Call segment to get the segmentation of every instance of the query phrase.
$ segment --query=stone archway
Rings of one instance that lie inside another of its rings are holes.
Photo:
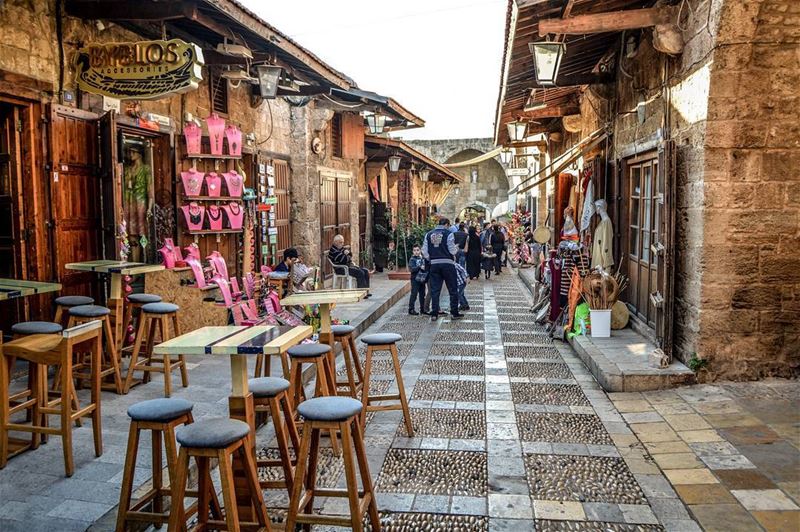
[[[469,205],[482,205],[491,213],[491,208],[499,203],[508,199],[508,192],[511,185],[503,167],[496,159],[491,158],[472,166],[457,167],[452,170],[462,176],[463,180],[459,187],[459,194],[452,190],[439,210],[442,214],[453,219]],[[467,148],[453,154],[443,162],[448,163],[463,162],[480,156],[486,153],[472,148]],[[472,183],[471,176],[475,169],[478,174],[477,183]]]

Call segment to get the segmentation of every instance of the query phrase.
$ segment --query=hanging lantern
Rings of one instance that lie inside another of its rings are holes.
[[[527,122],[519,120],[507,123],[508,135],[511,142],[516,142],[524,140],[526,134],[527,126]]]
[[[509,165],[511,161],[513,156],[513,151],[509,148],[505,148],[500,152],[500,156],[501,162],[505,165]]]
[[[428,182],[429,179],[430,171],[427,167],[423,167],[419,172],[420,180],[423,182]]]
[[[454,193],[455,195],[459,195],[460,193],[460,187],[458,186],[457,185],[454,189]]]
[[[544,86],[555,86],[561,62],[566,49],[566,45],[560,42],[556,42],[542,41],[543,42],[529,43],[529,47],[534,57],[535,75],[538,84]]]
[[[386,117],[385,115],[376,112],[366,116],[366,119],[368,126],[370,134],[379,134],[383,133],[385,127]]]
[[[389,169],[391,172],[395,172],[399,171],[401,160],[401,156],[394,154],[388,158]]]

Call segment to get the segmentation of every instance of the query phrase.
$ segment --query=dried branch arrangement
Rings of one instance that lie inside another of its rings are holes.
[[[602,270],[598,270],[588,274],[583,280],[582,289],[582,296],[592,310],[604,310],[611,309],[614,304],[617,300],[619,295],[628,285],[628,277],[620,273],[612,275]]]

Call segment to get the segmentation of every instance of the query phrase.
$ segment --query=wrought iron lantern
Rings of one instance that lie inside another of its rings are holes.
[[[427,167],[423,167],[419,172],[420,180],[423,182],[427,182],[429,181],[430,171]]]
[[[529,43],[529,47],[534,57],[535,75],[538,84],[542,86],[555,86],[562,59],[566,50],[566,45],[562,42],[540,41],[542,42]]]
[[[374,135],[383,133],[385,126],[386,116],[377,112],[366,116],[366,119],[370,134]]]
[[[527,122],[518,120],[507,123],[508,135],[511,142],[518,142],[524,140],[526,135],[527,126]]]
[[[500,156],[501,162],[505,165],[509,165],[511,161],[513,156],[513,151],[509,148],[505,148],[500,152]]]
[[[389,155],[388,160],[389,169],[391,172],[395,172],[399,171],[401,160],[401,156],[394,154],[390,156]]]
[[[273,99],[276,97],[279,85],[280,76],[282,72],[282,68],[279,66],[267,65],[258,65],[254,68],[256,69],[260,96],[265,99]]]

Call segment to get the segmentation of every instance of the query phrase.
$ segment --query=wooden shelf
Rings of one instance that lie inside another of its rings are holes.
[[[237,156],[231,155],[221,155],[202,153],[204,154],[186,154],[182,157],[185,159],[199,159],[222,160],[241,160],[243,156],[241,155]]]
[[[202,235],[225,234],[238,234],[243,233],[243,229],[224,229],[222,230],[191,230],[185,231],[191,235]]]
[[[226,196],[215,197],[207,196],[183,196],[183,199],[186,201],[211,202],[218,201],[228,202],[233,201],[241,202],[243,201],[242,197]]]

